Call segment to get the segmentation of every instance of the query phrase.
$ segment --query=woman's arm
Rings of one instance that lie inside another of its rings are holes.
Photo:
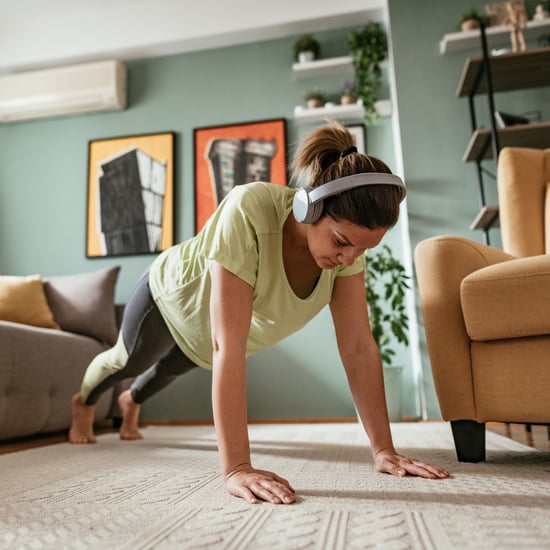
[[[363,425],[370,440],[373,456],[378,470],[402,477],[408,473],[429,478],[447,477],[448,473],[440,468],[401,456],[394,449],[391,434],[385,397],[382,366],[379,352],[373,337],[369,322],[363,273],[357,275],[336,278],[330,307],[335,327],[339,352],[344,366],[354,401]]]
[[[287,481],[272,473],[254,469],[251,464],[247,424],[246,363],[245,357],[247,340],[252,316],[252,304],[253,290],[251,286],[215,262],[212,269],[212,287],[210,303],[211,330],[214,351],[213,356],[213,377],[212,396],[213,410],[222,470],[229,492],[251,502],[257,502],[258,498],[275,503],[289,503],[295,500],[294,491]]]

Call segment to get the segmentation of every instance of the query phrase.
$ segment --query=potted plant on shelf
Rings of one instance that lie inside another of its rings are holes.
[[[472,8],[462,14],[459,19],[457,27],[460,31],[464,32],[472,30],[479,29],[481,24],[485,19],[478,9]]]
[[[403,265],[394,255],[388,246],[384,245],[378,252],[367,252],[365,276],[366,297],[372,333],[379,349],[384,371],[388,409],[391,421],[399,421],[402,415],[401,390],[401,377],[402,367],[393,364],[396,353],[393,346],[397,343],[407,346],[409,342],[408,336],[409,320],[406,310],[405,296],[406,290],[410,288],[408,282],[410,278],[407,274]]]
[[[294,60],[301,63],[312,61],[318,58],[320,53],[320,43],[311,35],[303,35],[297,39],[294,44]]]
[[[309,108],[317,108],[321,107],[325,104],[326,100],[326,96],[324,92],[317,88],[313,88],[308,90],[304,94],[304,98],[306,101],[306,106]]]
[[[342,84],[340,103],[344,105],[345,104],[352,104],[356,102],[356,86],[354,81],[345,81],[343,85]]]
[[[387,37],[381,23],[371,22],[360,30],[348,33],[348,44],[351,51],[357,85],[357,97],[362,100],[365,110],[365,119],[370,120],[377,116],[375,105],[377,97],[377,89],[380,84],[382,71],[380,65],[387,55]]]

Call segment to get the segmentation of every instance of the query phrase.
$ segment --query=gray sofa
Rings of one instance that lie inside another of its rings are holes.
[[[43,280],[39,277],[0,277],[0,440],[12,439],[69,429],[70,424],[70,398],[79,388],[84,373],[92,358],[115,342],[123,307],[114,305],[114,293],[120,267],[116,267],[96,272],[48,278]],[[128,383],[119,385],[102,396],[96,407],[96,422],[110,418],[117,419],[120,415],[117,403],[118,394],[127,387]],[[31,318],[24,318],[31,312]]]

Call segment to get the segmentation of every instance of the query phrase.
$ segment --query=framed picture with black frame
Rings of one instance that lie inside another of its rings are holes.
[[[174,131],[91,140],[88,147],[88,178],[87,201],[86,255],[88,258],[159,253],[173,245],[174,236]]]
[[[199,128],[194,128],[195,231],[199,231],[218,205],[233,187],[255,181],[266,181],[283,186],[288,185],[286,139],[286,120],[282,118]]]

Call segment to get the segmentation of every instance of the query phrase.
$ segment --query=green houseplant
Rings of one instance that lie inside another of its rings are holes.
[[[294,60],[302,62],[311,61],[318,58],[320,53],[320,44],[313,36],[308,34],[309,35],[303,35],[296,40],[293,47],[294,55]],[[309,56],[306,52],[310,52]]]
[[[401,262],[393,256],[391,249],[385,244],[379,251],[367,253],[367,267],[365,271],[365,283],[370,322],[374,338],[378,346],[384,367],[391,367],[395,353],[393,347],[395,339],[400,344],[409,345],[408,335],[409,321],[406,311],[405,292],[410,288],[408,282],[410,278]]]
[[[458,20],[457,29],[463,32],[480,28],[480,24],[486,21],[484,17],[478,9],[472,7],[468,10],[463,13]]]
[[[355,81],[348,81],[346,80],[342,86],[341,90],[341,94],[340,103],[343,104],[351,104],[356,102],[357,93]]]
[[[322,107],[326,101],[326,96],[324,92],[317,88],[312,88],[304,92],[304,97],[306,104],[308,108],[313,108]]]
[[[382,71],[380,65],[387,55],[387,37],[381,23],[371,22],[358,31],[353,31],[348,34],[348,44],[350,48],[355,72],[357,87],[357,97],[362,100],[365,110],[365,116],[368,121],[377,116],[375,105],[377,97],[377,90],[380,84]]]

